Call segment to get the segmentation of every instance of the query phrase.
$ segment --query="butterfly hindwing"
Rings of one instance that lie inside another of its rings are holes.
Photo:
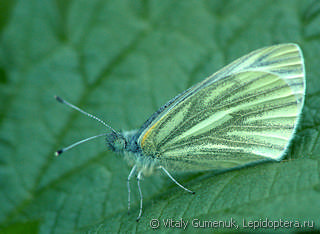
[[[144,155],[154,155],[160,163],[170,169],[181,170],[197,170],[234,167],[255,161],[267,159],[281,160],[295,131],[303,103],[305,88],[303,60],[300,49],[295,44],[283,44],[257,50],[237,60],[180,95],[165,105],[141,132],[138,140]]]

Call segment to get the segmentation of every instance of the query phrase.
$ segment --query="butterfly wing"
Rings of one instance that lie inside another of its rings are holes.
[[[304,65],[301,51],[296,44],[283,44],[257,50],[237,60],[170,101],[153,116],[147,122],[140,131],[138,142],[144,154],[156,157],[160,164],[169,169],[178,170],[197,170],[227,168],[233,167],[256,161],[268,159],[281,160],[294,134],[304,101],[305,85]]]

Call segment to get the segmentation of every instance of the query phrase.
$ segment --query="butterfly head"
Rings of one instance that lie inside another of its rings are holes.
[[[106,139],[108,148],[115,152],[119,152],[119,153],[124,151],[127,145],[127,141],[125,137],[120,133],[116,132],[111,132],[106,135]]]

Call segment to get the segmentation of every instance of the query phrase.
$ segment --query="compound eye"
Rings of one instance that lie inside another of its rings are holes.
[[[125,139],[121,138],[118,138],[114,140],[114,148],[117,150],[124,150],[126,146],[126,142]]]

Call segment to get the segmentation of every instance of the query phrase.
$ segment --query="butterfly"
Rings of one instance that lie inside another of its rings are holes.
[[[186,188],[173,178],[170,172],[199,171],[217,169],[227,169],[267,160],[282,160],[293,138],[299,122],[305,98],[305,72],[302,52],[298,45],[290,43],[275,45],[256,50],[236,60],[212,75],[173,98],[152,115],[138,130],[119,132],[97,117],[84,111],[59,97],[55,98],[60,102],[98,121],[107,127],[111,131],[82,140],[60,150],[56,151],[56,156],[82,143],[100,136],[106,136],[108,149],[123,155],[132,167],[128,179],[128,209],[130,209],[130,179],[135,175],[137,176],[140,199],[140,208],[137,221],[141,218],[143,203],[140,181],[142,177],[152,174],[156,170],[162,170],[176,185],[191,193],[195,193]]]

